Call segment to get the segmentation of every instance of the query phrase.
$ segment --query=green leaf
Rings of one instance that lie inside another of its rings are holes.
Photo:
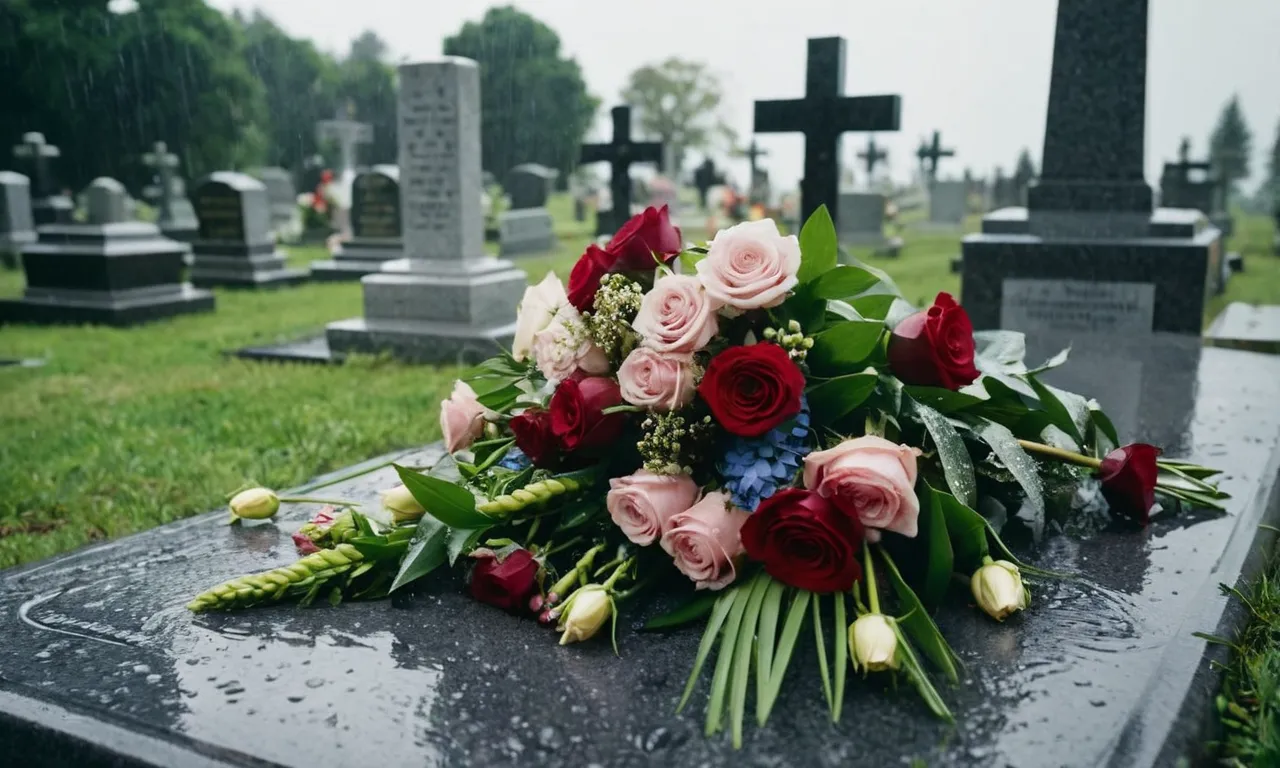
[[[968,421],[981,439],[988,444],[996,455],[1021,486],[1031,511],[1031,517],[1019,516],[1031,527],[1034,539],[1038,541],[1043,533],[1046,511],[1043,486],[1037,465],[1026,452],[1009,429],[988,419],[974,418]]]
[[[1057,390],[1040,382],[1034,375],[1028,374],[1023,377],[1035,392],[1040,402],[1041,407],[1052,423],[1073,439],[1079,447],[1084,443],[1079,424],[1088,419],[1087,406],[1079,396]],[[1076,422],[1078,416],[1081,422]]]
[[[834,645],[835,686],[833,695],[832,718],[833,722],[838,722],[840,718],[847,674],[847,669],[849,665],[848,657],[847,631],[849,622],[846,615],[845,592],[839,591],[834,593],[834,624],[835,628]]]
[[[838,260],[838,246],[836,230],[830,214],[825,205],[821,205],[809,218],[802,227],[799,239],[802,257],[797,277],[801,284],[811,281],[837,266]]]
[[[446,561],[446,551],[449,529],[446,525],[429,515],[424,515],[419,521],[415,535],[411,542],[389,591],[394,591],[426,575]]]
[[[942,511],[954,553],[953,568],[969,574],[978,568],[989,553],[986,535],[989,522],[975,511],[963,504],[952,495],[929,487],[929,492],[933,501]]]
[[[677,714],[683,710],[692,694],[704,664],[716,642],[733,605],[736,591],[731,589],[719,595],[701,639],[692,669],[681,698],[676,709]]]
[[[450,530],[447,542],[447,550],[448,562],[451,567],[455,564],[459,557],[470,552],[476,545],[482,535],[489,531],[491,527],[484,527],[473,529],[458,528]]]
[[[919,643],[927,658],[953,683],[958,682],[958,657],[946,641],[919,598],[907,583],[883,547],[878,547],[886,566],[886,572],[897,596],[899,605],[905,612],[904,616],[896,621]]]
[[[904,391],[915,401],[935,409],[944,414],[951,414],[987,402],[987,398],[964,392],[949,390],[945,388],[909,385],[904,387]]]
[[[866,319],[859,314],[849,303],[839,300],[826,300],[826,308],[828,315],[840,320],[851,321],[862,321]]]
[[[926,704],[935,715],[949,723],[955,723],[952,715],[925,672],[900,627],[895,622],[893,626],[896,635],[899,642],[898,647],[899,659],[905,672],[924,700]]]
[[[866,270],[856,266],[846,265],[838,265],[822,274],[813,281],[814,293],[817,297],[824,299],[844,299],[856,296],[880,282],[878,277]]]
[[[757,635],[756,689],[757,720],[760,725],[764,724],[767,718],[766,706],[767,702],[763,692],[767,690],[771,677],[772,661],[775,648],[778,623],[781,611],[781,601],[786,588],[782,583],[763,575],[762,578],[769,578],[769,586],[761,607]]]
[[[857,372],[866,368],[865,361],[878,344],[884,331],[884,325],[878,321],[847,321],[838,323],[817,335],[806,359],[811,369],[819,376],[833,376]]]
[[[480,528],[493,524],[493,520],[475,509],[475,497],[470,491],[452,482],[436,477],[425,475],[397,465],[393,465],[407,489],[429,514],[450,527],[461,528]]]
[[[733,588],[733,603],[718,651],[716,664],[713,675],[704,729],[705,735],[710,736],[715,734],[723,725],[725,702],[728,692],[729,681],[743,616],[750,598],[752,584],[744,584]]]
[[[512,406],[524,392],[516,383],[511,383],[494,390],[477,396],[477,401],[484,407],[500,413],[504,412]]]
[[[824,694],[828,704],[829,711],[834,712],[834,705],[833,689],[827,655],[821,617],[821,602],[823,595],[815,594],[811,602],[816,651],[818,656],[820,677]]]
[[[758,723],[764,725],[779,694],[784,677],[794,651],[795,646],[812,593],[805,590],[798,590],[793,597],[784,625],[777,649],[771,664],[771,673],[767,687],[762,693],[758,691],[756,695],[765,697],[765,703],[762,708],[758,708]]]
[[[1089,414],[1090,420],[1095,429],[1110,442],[1110,447],[1103,451],[1101,441],[1095,440],[1094,447],[1098,449],[1099,457],[1121,445],[1116,428],[1107,415],[1096,401],[1089,401]]]
[[[865,296],[859,297],[849,302],[852,308],[865,319],[885,320],[891,308],[895,301],[901,301],[896,296],[889,294],[872,294]]]
[[[367,560],[379,562],[399,561],[404,555],[408,546],[408,541],[388,541],[385,536],[360,536],[347,542],[358,549]]]
[[[772,579],[762,573],[754,578],[735,647],[732,685],[730,697],[730,714],[732,734],[732,742],[735,749],[741,748],[745,715],[746,701],[750,678],[750,667],[754,649],[752,644],[756,630],[763,600]]]
[[[823,328],[828,302],[815,296],[811,284],[800,284],[793,293],[784,303],[781,308],[782,319],[789,320],[793,319],[798,322],[805,333],[811,335]]]
[[[643,630],[650,631],[673,628],[699,619],[709,614],[720,597],[717,593],[700,592],[672,610],[664,614],[652,618],[644,624]]]
[[[926,490],[928,505],[921,504],[918,539],[923,542],[927,556],[922,587],[923,599],[926,605],[935,606],[942,602],[954,570],[954,556],[945,516],[937,496],[931,492],[926,482],[920,485]]]
[[[976,504],[976,482],[972,461],[961,437],[949,420],[933,408],[913,401],[911,407],[933,439],[947,484],[955,496],[971,506]]]
[[[1025,361],[1026,347],[1024,333],[1006,330],[988,330],[973,333],[975,344],[975,366],[984,373],[1009,373],[1020,374],[1026,371]]]
[[[842,376],[821,382],[811,387],[807,393],[811,410],[827,422],[832,422],[851,412],[863,403],[874,391],[877,381],[877,376],[873,371]]]

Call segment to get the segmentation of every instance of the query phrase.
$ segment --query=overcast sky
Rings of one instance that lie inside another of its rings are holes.
[[[630,71],[671,56],[704,59],[725,83],[724,117],[747,141],[751,137],[752,101],[803,95],[806,38],[839,35],[847,39],[847,95],[900,94],[903,102],[901,131],[877,135],[877,142],[888,148],[894,176],[906,179],[914,165],[910,158],[921,137],[938,128],[945,144],[958,150],[956,158],[942,163],[942,173],[959,176],[966,165],[982,176],[998,164],[1010,173],[1019,148],[1029,146],[1039,166],[1052,53],[1056,0],[556,0],[516,0],[510,3],[462,0],[210,0],[217,8],[259,8],[292,34],[313,39],[321,48],[340,53],[362,29],[372,29],[390,44],[394,59],[424,60],[440,56],[443,38],[493,5],[513,4],[553,27],[561,37],[564,52],[580,61],[589,89],[604,100],[595,138],[605,138],[607,115]],[[1207,138],[1225,100],[1237,92],[1254,137],[1253,180],[1259,179],[1280,120],[1280,0],[1151,0],[1147,108],[1147,181],[1157,183],[1161,161],[1174,159],[1181,135],[1191,135],[1195,157],[1205,152]],[[801,173],[803,142],[799,135],[759,135],[758,142],[772,152],[766,164],[775,183],[794,184]],[[864,134],[845,134],[846,163],[865,142]],[[745,160],[730,166],[739,180],[746,180]]]

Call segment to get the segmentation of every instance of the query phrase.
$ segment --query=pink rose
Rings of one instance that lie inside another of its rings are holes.
[[[919,511],[919,503],[914,491],[917,474],[917,448],[896,444],[877,436],[864,436],[842,442],[833,448],[809,454],[805,459],[803,478],[805,487],[831,500],[837,508],[860,521],[868,530],[868,538],[882,530],[894,531],[908,537],[916,537]]]
[[[655,281],[654,287],[644,297],[632,327],[641,335],[643,345],[660,352],[678,354],[692,354],[706,345],[717,333],[717,320],[712,300],[697,277],[685,275],[667,275]]]
[[[718,232],[709,246],[708,256],[697,264],[696,271],[708,293],[719,304],[742,310],[773,307],[782,303],[796,283],[802,255],[796,236],[782,236],[771,218],[745,222]]]
[[[628,539],[640,546],[650,545],[666,533],[674,516],[689,509],[698,496],[698,487],[688,475],[658,475],[645,470],[641,470],[630,476],[610,479],[610,490],[606,496],[606,506],[613,520]]]
[[[441,403],[440,421],[442,433],[447,450],[451,453],[468,448],[472,443],[482,435],[484,427],[484,409],[477,400],[477,396],[470,386],[461,381],[457,381],[450,397]]]
[[[735,562],[745,553],[740,538],[740,530],[750,515],[732,506],[726,493],[712,492],[686,511],[672,517],[661,540],[661,547],[673,557],[675,566],[693,581],[697,589],[721,590],[736,579]]]
[[[566,305],[558,312],[556,317],[550,324],[533,335],[531,352],[537,367],[553,386],[567,379],[580,369],[589,374],[596,375],[608,373],[609,367],[607,356],[597,345],[592,342],[577,310]]]
[[[694,372],[691,358],[686,355],[666,355],[645,347],[639,347],[632,351],[619,367],[618,378],[623,400],[633,405],[663,411],[678,410],[691,402],[695,392]]]

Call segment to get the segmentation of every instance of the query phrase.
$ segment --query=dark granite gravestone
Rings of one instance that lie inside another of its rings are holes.
[[[1168,331],[1199,335],[1204,304],[1221,264],[1220,233],[1195,212],[1152,208],[1152,192],[1143,177],[1148,0],[1059,0],[1042,172],[1038,184],[1028,191],[1028,208],[1006,208],[985,216],[981,234],[969,235],[963,242],[963,303],[977,329],[1002,327],[1028,331],[1049,327],[1084,331],[1123,330],[1130,332]]]
[[[716,169],[715,162],[708,156],[694,171],[693,176],[694,187],[698,193],[699,205],[700,210],[706,210],[707,204],[707,193],[714,186],[724,184],[724,175]],[[754,177],[755,160],[753,153],[751,162]],[[758,152],[753,141],[751,149]]]
[[[499,255],[503,257],[530,254],[548,253],[555,248],[554,223],[546,205],[558,174],[556,170],[536,164],[529,163],[516,166],[507,175],[505,190],[511,201],[511,208],[502,212],[497,216]]]
[[[925,172],[926,179],[931,181],[937,178],[937,171],[939,162],[942,158],[955,157],[954,149],[941,147],[940,131],[934,130],[931,143],[921,143],[916,152],[916,156]]]
[[[33,183],[31,194],[32,217],[35,225],[70,223],[73,219],[75,205],[72,200],[59,189],[51,165],[51,160],[60,156],[60,148],[46,143],[44,135],[38,132],[29,132],[23,135],[21,144],[13,147],[13,156],[20,161],[25,161],[31,168],[30,178]]]
[[[342,244],[333,259],[313,262],[310,267],[312,279],[324,281],[356,280],[380,270],[383,263],[404,257],[401,222],[399,168],[393,165],[379,165],[357,175],[353,183],[351,221],[353,237]]]
[[[747,726],[744,750],[734,753],[725,737],[702,737],[707,671],[687,712],[673,713],[701,635],[697,625],[662,633],[637,633],[634,627],[657,609],[641,600],[627,606],[619,628],[620,659],[603,639],[561,648],[551,630],[470,600],[460,578],[443,574],[389,601],[312,607],[272,606],[232,614],[189,615],[183,606],[196,592],[228,577],[288,563],[296,557],[289,537],[315,509],[285,504],[274,522],[228,528],[223,510],[0,574],[0,741],[10,753],[62,764],[256,766],[360,765],[375,755],[380,765],[655,765],[884,766],[910,763],[952,766],[1167,766],[1200,754],[1220,677],[1211,664],[1227,652],[1192,633],[1230,634],[1245,616],[1237,602],[1221,593],[1219,583],[1241,584],[1262,566],[1276,516],[1280,421],[1268,383],[1280,377],[1280,357],[1199,347],[1193,338],[1159,335],[1135,338],[1139,378],[1115,380],[1109,362],[1091,361],[1087,351],[1108,338],[1079,343],[1071,362],[1109,409],[1133,400],[1141,439],[1165,440],[1171,455],[1228,467],[1229,515],[1162,515],[1144,532],[1117,525],[1082,539],[1053,533],[1030,558],[1036,564],[1083,578],[1034,581],[1031,609],[998,625],[971,607],[960,588],[936,618],[965,663],[961,686],[940,688],[958,720],[954,728],[934,720],[908,686],[850,673],[842,720],[833,725],[827,713],[808,634],[803,634],[788,683],[767,727]],[[377,491],[397,482],[387,460],[423,467],[441,455],[429,450],[380,459],[315,481],[298,491],[377,504]],[[1189,400],[1170,399],[1161,381],[1191,382]]]
[[[641,162],[657,164],[661,170],[663,154],[663,144],[656,142],[633,142],[631,138],[631,114],[629,106],[621,105],[611,109],[613,134],[612,142],[607,144],[586,144],[581,147],[580,163],[608,162],[610,166],[610,186],[612,210],[597,210],[597,235],[612,235],[631,217],[632,187],[629,170],[631,164]]]
[[[18,264],[17,255],[23,246],[35,241],[37,237],[32,216],[29,179],[24,175],[10,171],[0,171],[0,266],[12,268]]]
[[[559,174],[555,169],[535,163],[526,163],[513,167],[507,174],[504,190],[510,199],[512,210],[533,209],[545,209],[555,181]]]
[[[192,246],[194,257],[191,274],[192,281],[196,286],[261,287],[276,287],[306,282],[307,271],[285,267],[286,254],[277,248],[271,229],[269,205],[264,184],[251,177],[237,172],[215,172],[197,182],[192,199],[199,223],[198,235]]]
[[[39,240],[21,249],[27,287],[22,298],[0,301],[0,321],[46,324],[101,324],[128,326],[181,314],[213,310],[215,297],[207,291],[197,290],[181,279],[188,245],[163,237],[156,225],[126,220],[126,191],[117,180],[101,177],[92,182],[86,193],[89,224],[52,224],[39,227]]]
[[[1179,148],[1179,161],[1175,163],[1165,163],[1162,171],[1160,203],[1162,207],[1199,210],[1222,233],[1221,248],[1226,255],[1222,264],[1221,278],[1215,286],[1216,292],[1221,293],[1225,291],[1231,272],[1243,270],[1243,259],[1240,254],[1228,252],[1228,239],[1234,231],[1234,219],[1226,209],[1226,200],[1230,185],[1220,174],[1215,173],[1211,163],[1204,161],[1191,161],[1190,156],[1190,140],[1184,137]]]
[[[809,39],[808,44],[805,97],[793,100],[756,101],[754,111],[754,131],[758,133],[799,132],[805,135],[804,175],[801,181],[801,222],[806,221],[816,209],[825,203],[834,222],[839,221],[838,198],[841,134],[852,131],[895,131],[899,129],[901,101],[899,96],[844,97],[845,59],[845,40],[839,37]]]

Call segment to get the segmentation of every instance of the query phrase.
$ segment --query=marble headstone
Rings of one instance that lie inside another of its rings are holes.
[[[245,174],[234,172],[216,172],[196,182],[192,198],[199,224],[197,239],[192,243],[193,257],[191,279],[196,286],[267,287],[297,284],[308,279],[305,271],[285,267],[286,254],[278,248],[271,227],[270,209],[265,186],[259,181]]]
[[[52,224],[40,226],[38,240],[21,248],[27,288],[21,298],[0,301],[0,320],[44,324],[100,324],[128,326],[181,314],[213,310],[214,295],[183,282],[182,275],[190,246],[164,237],[154,224],[130,220],[126,189],[115,179],[104,177],[95,179],[85,191],[88,223]]]
[[[358,280],[364,276],[379,271],[384,262],[404,257],[401,218],[400,172],[395,165],[378,165],[357,175],[353,183],[351,218],[353,237],[344,242],[331,260],[313,262],[311,266],[312,279],[325,281]]]
[[[466,58],[448,57],[435,61],[400,65],[399,120],[400,217],[405,258],[384,263],[382,271],[363,278],[364,316],[329,324],[325,335],[334,354],[387,352],[400,359],[421,362],[448,362],[483,359],[510,345],[515,333],[515,311],[527,282],[526,274],[508,262],[485,255],[482,198],[479,64]]]
[[[36,240],[36,234],[32,214],[29,179],[24,175],[11,171],[0,171],[0,265],[14,267],[17,263],[16,255],[23,246]]]
[[[254,174],[266,187],[272,229],[282,242],[295,242],[300,238],[302,231],[302,223],[297,201],[297,194],[292,175],[286,169],[278,167],[263,167]]]

